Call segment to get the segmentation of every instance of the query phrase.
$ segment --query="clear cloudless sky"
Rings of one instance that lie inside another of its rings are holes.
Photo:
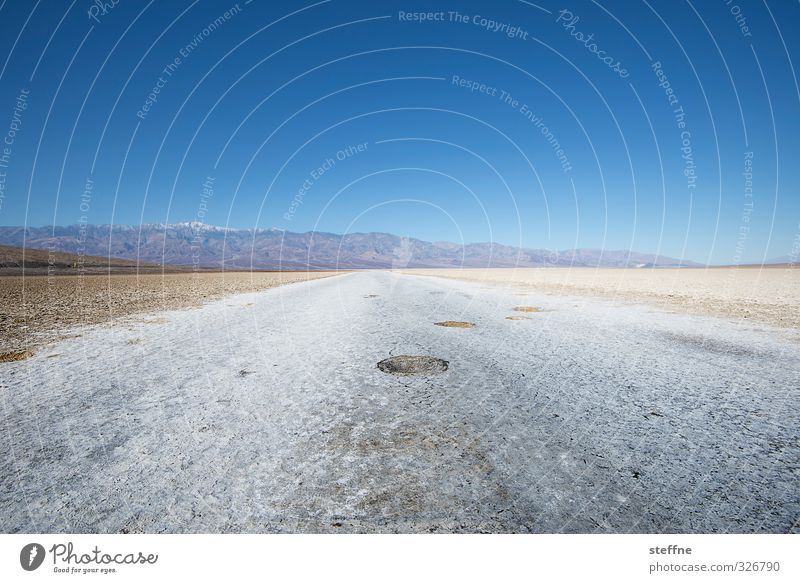
[[[800,231],[799,157],[800,103],[797,76],[800,10],[798,2],[727,0],[420,2],[128,1],[14,1],[6,0],[0,9],[0,187],[0,225],[138,224],[198,221],[221,226],[344,233],[379,231],[437,241],[491,241],[528,247],[630,249],[713,263],[750,262],[797,254]],[[422,22],[413,13],[429,13]]]

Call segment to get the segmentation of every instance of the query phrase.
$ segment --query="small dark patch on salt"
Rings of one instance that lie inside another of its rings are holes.
[[[720,340],[697,334],[666,332],[662,332],[658,335],[667,340],[697,349],[702,349],[710,353],[727,355],[741,357],[770,356],[767,352],[742,344]]]
[[[421,374],[434,374],[443,372],[447,370],[449,365],[448,361],[430,356],[416,356],[400,355],[385,359],[377,363],[377,367],[383,372],[390,374],[402,375]]]

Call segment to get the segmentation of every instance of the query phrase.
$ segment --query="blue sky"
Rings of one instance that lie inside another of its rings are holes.
[[[89,1],[1,3],[0,19],[3,68],[0,80],[0,133],[11,140],[0,153],[0,225],[203,221],[216,225],[338,232],[383,231],[430,240],[485,241],[552,249],[583,247],[635,250],[716,263],[749,262],[791,254],[800,234],[797,158],[800,127],[800,95],[792,65],[800,62],[795,31],[800,23],[800,8],[795,2],[713,1],[434,2],[120,2],[102,9]]]

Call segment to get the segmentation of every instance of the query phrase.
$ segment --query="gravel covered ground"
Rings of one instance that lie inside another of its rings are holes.
[[[784,532],[798,529],[800,346],[787,330],[693,315],[669,313],[653,307],[386,272],[361,272],[217,300],[197,310],[164,312],[149,320],[95,328],[42,350],[27,360],[2,364],[0,429],[0,523],[4,532]],[[429,355],[447,362],[420,375],[383,373],[375,364],[398,355]],[[442,321],[474,322],[475,328],[436,326]],[[514,312],[514,307],[538,307],[541,311]]]
[[[12,351],[24,351],[77,332],[64,327],[109,322],[132,315],[160,310],[200,306],[205,302],[231,294],[268,289],[280,285],[330,276],[331,272],[286,272],[280,273],[250,272],[194,272],[187,273],[106,275],[0,276],[0,354]]]

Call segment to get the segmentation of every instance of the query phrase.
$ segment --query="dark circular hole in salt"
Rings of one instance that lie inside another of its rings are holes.
[[[419,374],[434,374],[443,372],[447,370],[449,363],[445,360],[429,356],[416,356],[400,355],[385,359],[377,363],[377,367],[383,372],[390,374],[402,375]]]

